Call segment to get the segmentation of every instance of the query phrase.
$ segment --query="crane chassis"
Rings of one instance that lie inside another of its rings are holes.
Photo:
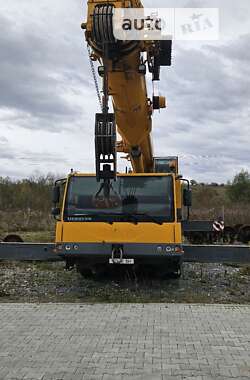
[[[183,235],[192,232],[192,223],[189,223],[189,212],[192,202],[189,182],[179,174],[178,156],[154,157],[151,137],[153,112],[166,107],[166,98],[153,93],[152,98],[148,96],[146,81],[147,70],[151,75],[153,83],[160,81],[162,67],[171,66],[172,40],[139,41],[117,40],[113,32],[113,16],[115,8],[143,8],[141,0],[88,0],[88,10],[87,21],[82,24],[88,48],[89,57],[100,104],[100,112],[95,114],[95,151],[96,173],[83,173],[71,172],[66,179],[56,181],[53,193],[53,214],[56,219],[56,243],[50,244],[0,243],[0,260],[54,260],[65,259],[68,268],[76,264],[82,274],[100,270],[110,265],[132,265],[136,268],[156,266],[158,271],[181,274],[182,261],[219,262],[250,262],[249,246],[224,246],[218,245],[196,246],[183,244]],[[132,167],[128,173],[117,173],[117,153],[125,154]],[[102,81],[102,93],[99,92],[94,66],[98,62],[98,73]],[[117,131],[122,140],[117,140]]]

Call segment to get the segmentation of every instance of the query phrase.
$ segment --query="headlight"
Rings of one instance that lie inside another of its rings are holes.
[[[157,249],[157,253],[162,253],[163,251],[163,250],[162,246],[158,246]]]

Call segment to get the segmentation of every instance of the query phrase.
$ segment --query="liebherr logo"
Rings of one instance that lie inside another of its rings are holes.
[[[216,8],[114,8],[113,21],[114,36],[119,40],[161,40],[165,39],[188,40],[217,40],[219,37],[219,10]]]

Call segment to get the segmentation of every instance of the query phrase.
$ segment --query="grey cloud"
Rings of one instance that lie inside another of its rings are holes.
[[[158,147],[163,155],[168,151],[184,156],[182,165],[187,171],[186,175],[190,175],[196,178],[203,178],[206,174],[210,180],[217,177],[231,179],[235,168],[240,169],[247,166],[250,170],[249,161],[250,152],[249,147],[249,133],[250,109],[249,105],[250,91],[250,77],[244,74],[248,67],[248,59],[243,54],[240,62],[241,53],[237,50],[248,50],[249,42],[249,36],[243,36],[227,45],[219,47],[206,46],[201,49],[185,49],[177,44],[176,55],[172,68],[162,73],[164,80],[162,86],[169,99],[169,106],[167,111],[161,114],[154,132],[154,137],[159,140]],[[198,157],[196,161],[185,158],[185,154],[192,154]],[[232,58],[229,65],[227,59],[237,56],[237,65]],[[206,160],[199,157],[207,154],[210,158]]]
[[[8,139],[6,137],[2,136],[0,136],[0,144],[4,144],[8,143]]]
[[[50,163],[54,164],[58,159],[66,165],[68,165],[68,160],[64,157],[60,156],[57,154],[45,152],[35,152],[24,150],[26,151],[20,152],[18,154],[18,159],[22,161],[32,162],[34,164],[39,164],[43,163],[47,164]]]
[[[182,112],[184,112],[184,116],[189,119],[203,121],[211,119],[222,120],[227,121],[228,117],[236,110],[238,112],[248,106],[248,101],[250,94],[250,79],[240,74],[240,70],[230,71],[218,54],[211,54],[207,48],[202,50],[181,50],[178,55],[173,67],[173,74],[169,76],[166,89],[177,104],[182,102],[182,107],[177,108]],[[247,42],[244,47],[247,49]]]
[[[248,107],[248,100],[250,96],[250,79],[241,74],[241,70],[236,68],[229,69],[217,53],[211,53],[210,48],[199,50],[180,50],[173,67],[173,71],[171,75],[169,73],[165,88],[166,92],[171,94],[171,99],[179,113],[185,116],[186,120],[192,121],[196,120],[204,122],[215,121],[228,122],[235,112],[239,113]],[[245,49],[247,49],[248,43],[245,39]]]
[[[56,47],[53,40],[42,38],[38,31],[31,29],[27,27],[20,30],[13,26],[13,21],[0,15],[0,22],[1,26],[0,45],[1,58],[0,63],[0,107],[12,109],[27,113],[31,116],[35,118],[41,119],[41,128],[46,130],[46,124],[50,128],[48,123],[44,122],[44,118],[51,122],[55,121],[61,129],[63,121],[73,122],[83,114],[83,107],[79,107],[66,100],[64,96],[65,91],[77,92],[83,86],[87,87],[91,85],[89,78],[86,79],[84,73],[84,65],[88,64],[87,60],[82,56],[85,54],[82,50],[77,53],[72,48],[70,51],[63,40]],[[79,68],[79,61],[83,67],[82,74]],[[79,29],[79,36],[81,32]]]
[[[94,155],[89,143],[93,138],[95,91],[92,80],[83,35],[79,27],[81,17],[74,8],[65,1],[63,7],[68,10],[67,20],[56,19],[54,28],[47,28],[45,22],[36,25],[36,19],[16,24],[14,18],[0,15],[1,34],[0,39],[0,112],[1,129],[12,129],[14,137],[15,129],[20,127],[59,132],[66,131],[60,142],[65,147],[68,143],[69,130],[80,127],[82,135],[76,134],[76,140],[81,136],[84,147],[72,157],[71,146],[67,152],[70,163],[61,155],[46,152],[37,154],[28,149],[21,151],[16,148],[13,152],[7,141],[0,140],[0,157],[3,162],[23,163],[27,169],[33,165],[45,168],[51,164],[56,172],[61,162],[68,166],[84,165],[83,169],[93,166]],[[249,34],[223,44],[211,44],[195,49],[191,44],[174,43],[174,55],[173,66],[162,72],[161,93],[167,95],[169,105],[168,110],[155,118],[153,130],[156,155],[179,154],[182,171],[184,175],[200,180],[221,181],[232,178],[236,170],[249,166],[249,121],[250,117],[249,100],[250,96],[249,49]],[[195,0],[195,4],[187,0],[156,1],[144,0],[145,6],[169,6],[173,7],[188,6],[221,6],[222,28],[229,27],[238,33],[237,24],[250,12],[249,0],[237,2],[230,0]],[[75,104],[75,93],[82,100],[82,104]],[[64,95],[67,90],[71,93],[72,101]],[[78,95],[82,88],[87,95]],[[57,135],[51,136],[57,145]],[[15,7],[23,6],[17,1]],[[88,158],[81,159],[85,153]],[[36,1],[31,2],[36,8]],[[14,112],[3,112],[7,109]],[[58,148],[59,153],[64,148]]]
[[[1,161],[4,160],[15,160],[16,158],[16,157],[13,152],[8,151],[8,149],[4,149],[4,147],[0,145],[0,149]]]
[[[55,153],[50,153],[46,151],[42,152],[36,152],[25,149],[23,151],[12,148],[10,144],[1,144],[1,140],[0,143],[0,163],[7,160],[8,162],[15,161],[19,163],[25,162],[32,163],[32,165],[35,165],[43,163],[44,164],[53,164],[58,160],[66,165],[68,165],[68,160],[64,157]]]
[[[226,58],[231,61],[236,61],[237,66],[238,65],[242,64],[246,64],[249,70],[250,52],[250,48],[249,50],[250,42],[250,33],[241,36],[237,39],[236,40],[221,46],[206,46],[206,49],[216,54],[217,54],[217,56]],[[239,67],[240,71],[241,67]]]

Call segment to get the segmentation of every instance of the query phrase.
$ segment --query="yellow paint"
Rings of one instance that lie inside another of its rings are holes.
[[[181,243],[181,228],[179,223],[172,223],[160,225],[151,223],[140,223],[137,225],[130,223],[115,223],[112,225],[105,223],[93,223],[70,222],[57,223],[61,226],[57,228],[56,243],[65,242],[92,243],[162,243]],[[61,229],[63,226],[63,234],[61,239]]]

